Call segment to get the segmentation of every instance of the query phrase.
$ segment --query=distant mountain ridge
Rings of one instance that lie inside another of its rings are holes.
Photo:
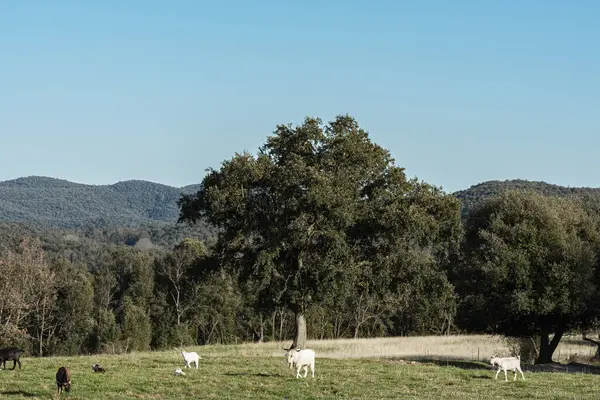
[[[105,227],[136,227],[152,223],[173,223],[177,220],[179,213],[177,202],[182,193],[193,193],[199,189],[201,185],[189,185],[181,188],[140,180],[124,181],[109,185],[92,185],[76,183],[61,179],[38,176],[29,176],[0,182],[0,220],[30,223],[43,226],[64,228]]]
[[[142,180],[130,180],[108,185],[93,185],[76,183],[61,179],[39,176],[29,176],[0,182],[0,221],[19,222],[41,227],[75,229],[107,227],[120,227],[135,228],[152,224],[174,225],[179,215],[177,202],[182,194],[194,193],[200,189],[200,184],[190,185],[179,188]],[[585,197],[600,205],[600,188],[573,188],[541,182],[522,180],[506,180],[504,181],[487,181],[453,193],[462,203],[462,216],[466,216],[470,209],[486,198],[510,189],[524,189],[533,190],[545,195]]]

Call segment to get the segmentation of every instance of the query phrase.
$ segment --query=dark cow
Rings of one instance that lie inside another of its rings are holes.
[[[62,393],[64,386],[65,392],[69,392],[71,388],[71,373],[67,367],[60,367],[56,374],[57,393],[59,394]]]
[[[6,368],[6,361],[13,361],[13,367],[12,369],[13,371],[18,363],[19,369],[21,369],[20,355],[25,351],[16,347],[11,347],[7,348],[0,349],[0,364],[3,364],[5,370]]]
[[[105,372],[105,369],[98,364],[93,364],[92,366],[92,370],[95,372],[101,372],[101,373]]]

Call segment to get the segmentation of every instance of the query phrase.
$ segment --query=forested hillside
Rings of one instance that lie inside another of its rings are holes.
[[[537,181],[517,180],[508,180],[502,181],[495,180],[484,182],[474,185],[467,189],[455,192],[454,195],[461,200],[461,213],[464,218],[474,206],[485,199],[503,192],[507,190],[531,190],[537,193],[548,196],[571,197],[576,197],[585,198],[594,203],[600,203],[600,188],[578,188],[561,186],[544,182]]]
[[[134,180],[120,182],[110,185],[86,185],[53,178],[35,176],[0,182],[0,221],[22,222],[31,227],[44,228],[88,229],[144,228],[148,226],[163,227],[168,226],[172,227],[179,215],[177,201],[182,194],[194,193],[200,188],[199,184],[178,188],[146,181]],[[577,196],[590,198],[600,203],[600,188],[572,188],[541,182],[522,180],[496,181],[483,182],[454,193],[461,201],[463,218],[475,204],[484,199],[510,189],[529,189],[544,195],[559,196]]]
[[[179,212],[177,202],[181,195],[194,193],[200,188],[199,184],[178,188],[146,181],[133,180],[120,182],[110,185],[87,185],[54,178],[33,176],[0,182],[0,234],[5,238],[3,247],[13,238],[20,238],[24,236],[38,236],[44,238],[44,243],[54,249],[73,245],[73,238],[84,239],[89,244],[95,242],[107,244],[170,248],[186,237],[206,241],[215,236],[215,229],[203,223],[192,226],[177,223]],[[544,195],[565,197],[574,196],[587,198],[595,206],[600,208],[600,188],[572,188],[541,182],[521,180],[486,181],[454,193],[461,201],[461,214],[464,219],[475,205],[489,197],[511,189],[529,189]],[[79,249],[84,246],[77,241]]]
[[[32,226],[70,228],[138,227],[156,222],[176,222],[178,215],[177,201],[182,193],[191,193],[198,190],[198,184],[180,188],[144,181],[131,180],[109,185],[86,185],[53,178],[32,176],[0,182],[0,220],[19,222],[25,222]]]
[[[86,248],[101,245],[126,245],[150,248],[155,247],[169,249],[187,237],[206,242],[215,236],[215,228],[201,222],[193,226],[177,223],[179,212],[177,202],[181,195],[195,193],[200,188],[199,184],[178,188],[146,181],[133,180],[120,182],[110,185],[87,185],[54,178],[33,176],[0,182],[0,236],[2,240],[1,248],[25,236],[37,236],[42,238],[46,248],[53,249],[77,248],[82,253],[78,258],[85,258]],[[600,188],[571,188],[547,183],[522,180],[502,181],[487,181],[453,194],[461,200],[463,220],[476,204],[489,197],[511,189],[528,189],[545,195],[565,197],[573,196],[584,197],[600,207]]]
[[[144,181],[131,180],[109,185],[86,185],[53,178],[35,176],[0,182],[0,251],[13,247],[24,237],[40,237],[44,248],[54,253],[68,255],[70,259],[86,263],[95,251],[116,245],[126,245],[144,249],[153,248],[171,249],[175,244],[188,237],[205,242],[214,237],[215,229],[202,223],[192,226],[177,223],[179,212],[177,201],[182,194],[198,191],[199,185],[191,185],[180,188]]]

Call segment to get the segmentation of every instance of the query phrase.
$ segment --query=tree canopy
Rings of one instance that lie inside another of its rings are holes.
[[[463,301],[459,317],[469,330],[484,330],[514,336],[540,337],[540,347],[537,363],[551,362],[553,353],[563,334],[569,330],[583,327],[597,312],[596,299],[598,295],[598,267],[600,240],[598,220],[595,214],[589,212],[577,201],[555,197],[549,197],[526,191],[507,191],[484,202],[471,212],[466,223],[462,253],[464,258],[456,269],[455,282]]]
[[[280,125],[255,156],[244,151],[223,162],[220,170],[210,169],[197,194],[182,196],[180,221],[195,222],[203,218],[220,228],[217,243],[217,253],[222,263],[238,273],[238,277],[255,290],[257,304],[267,311],[283,305],[293,311],[297,318],[296,345],[302,347],[306,337],[304,317],[308,307],[318,302],[338,303],[358,291],[367,304],[383,301],[396,305],[409,303],[411,289],[422,288],[428,272],[445,259],[460,235],[459,202],[439,189],[414,179],[407,179],[403,168],[396,166],[389,152],[371,141],[367,132],[350,116],[339,116],[325,126],[319,118],[307,118],[301,126]]]

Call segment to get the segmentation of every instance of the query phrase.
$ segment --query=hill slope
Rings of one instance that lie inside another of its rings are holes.
[[[201,185],[191,185],[180,188],[139,180],[129,180],[110,185],[87,185],[54,178],[34,176],[0,182],[0,221],[19,222],[44,227],[75,229],[88,228],[126,227],[133,228],[150,225],[173,225],[179,216],[177,201],[182,193],[192,193],[198,190]],[[572,188],[541,182],[521,180],[486,181],[453,194],[462,201],[462,211],[463,217],[479,202],[488,197],[509,189],[530,189],[546,195],[587,197],[600,206],[600,188]]]
[[[177,201],[182,193],[191,193],[199,189],[199,185],[192,185],[180,188],[144,181],[131,180],[109,185],[86,185],[53,178],[33,176],[0,182],[0,220],[30,223],[43,226],[66,228],[101,227],[135,227],[157,222],[172,223],[177,220],[179,211],[177,205]]]
[[[538,181],[516,180],[511,180],[499,181],[495,180],[481,183],[464,190],[455,192],[454,195],[462,201],[462,216],[465,217],[471,209],[481,201],[491,196],[496,195],[506,190],[532,190],[547,196],[576,197],[586,198],[595,204],[600,204],[600,188],[577,188],[561,186]]]

